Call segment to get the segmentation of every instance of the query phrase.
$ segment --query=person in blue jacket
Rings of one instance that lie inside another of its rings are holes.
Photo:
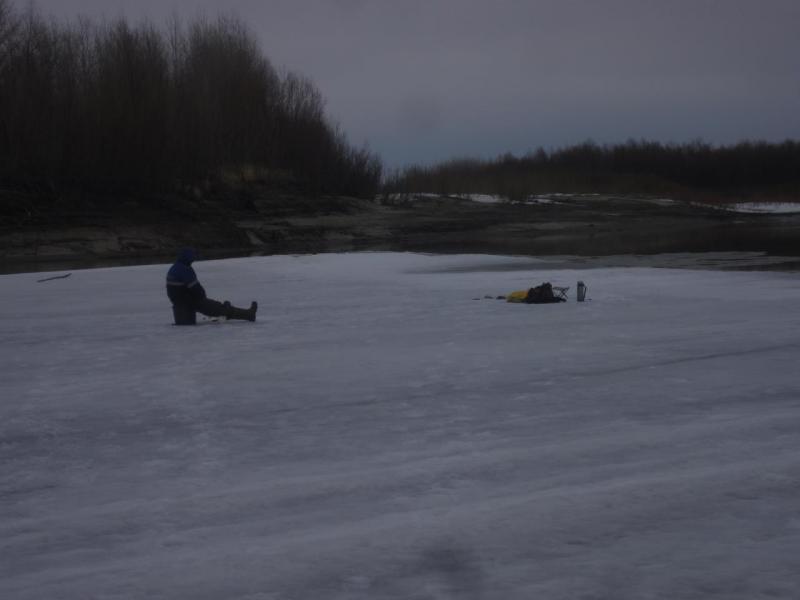
[[[176,325],[196,325],[196,312],[212,317],[225,317],[229,319],[238,319],[252,321],[256,321],[257,302],[252,302],[249,309],[243,309],[232,306],[229,301],[221,302],[208,298],[204,288],[199,282],[195,272],[191,265],[196,260],[195,252],[190,248],[184,248],[180,252],[175,263],[170,268],[166,277],[166,290],[173,307],[174,320]]]

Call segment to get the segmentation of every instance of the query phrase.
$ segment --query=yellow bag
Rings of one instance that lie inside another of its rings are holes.
[[[524,303],[528,293],[528,290],[521,290],[519,291],[514,291],[508,294],[506,298],[507,302],[518,303]]]

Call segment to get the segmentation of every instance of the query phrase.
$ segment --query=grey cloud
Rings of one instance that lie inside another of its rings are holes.
[[[401,127],[408,128],[416,132],[425,132],[429,133],[439,129],[442,124],[443,116],[443,112],[442,107],[436,99],[428,96],[420,95],[413,95],[401,100],[399,111],[399,124]]]

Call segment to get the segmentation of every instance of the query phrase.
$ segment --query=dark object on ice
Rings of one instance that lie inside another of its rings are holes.
[[[228,300],[222,303],[227,312],[224,316],[230,319],[248,320],[252,322],[256,320],[257,302],[252,301],[249,309],[243,309],[232,306]]]
[[[64,275],[54,276],[38,280],[36,281],[39,282],[44,282],[58,279],[62,279],[67,278],[71,276],[71,273],[68,273]]]
[[[554,303],[566,301],[566,299],[560,296],[556,296],[553,291],[553,287],[548,281],[538,286],[529,289],[524,302],[530,304]]]
[[[588,288],[583,281],[578,281],[577,288],[577,298],[578,302],[584,302],[585,298]]]
[[[252,321],[256,321],[257,302],[252,302],[249,309],[243,309],[232,306],[229,301],[221,302],[207,298],[205,290],[198,280],[195,272],[191,265],[195,258],[194,250],[186,248],[180,252],[176,261],[168,271],[166,279],[166,286],[167,294],[172,304],[175,325],[196,325],[196,313],[199,312],[210,317],[225,317],[229,319],[236,319]]]
[[[506,296],[504,295],[499,295],[495,298],[498,300],[505,300],[506,298]]]

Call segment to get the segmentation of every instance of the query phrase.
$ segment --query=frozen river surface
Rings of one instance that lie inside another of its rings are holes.
[[[41,274],[0,275],[0,598],[5,600],[166,598],[275,600],[304,599],[800,599],[800,280],[796,274],[624,268],[575,271],[553,270],[533,259],[376,253],[240,259],[197,263],[195,268],[210,295],[243,305],[259,299],[259,321],[174,327],[163,289],[165,265],[76,271],[67,279],[36,283]],[[516,305],[484,298],[544,282],[571,286],[568,304]],[[573,301],[577,278],[588,283],[590,302]]]

